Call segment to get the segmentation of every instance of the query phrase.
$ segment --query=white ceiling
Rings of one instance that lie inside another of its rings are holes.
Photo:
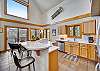
[[[36,4],[42,13],[43,13],[49,10],[55,6],[59,4],[63,1],[65,0],[33,0],[34,4],[35,2]]]

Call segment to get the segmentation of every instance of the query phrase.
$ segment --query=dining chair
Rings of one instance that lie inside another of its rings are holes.
[[[22,59],[24,55],[24,53],[28,55],[26,56],[31,56],[32,52],[31,50],[27,50],[25,47],[20,44],[16,44],[8,43],[11,50],[11,57],[13,53],[13,51],[16,51],[17,50],[19,54],[19,55]]]
[[[17,50],[20,54],[21,52],[21,50],[19,44],[15,44],[9,43],[8,44],[11,50],[11,56],[12,56],[14,49],[16,51]]]
[[[18,58],[15,52],[14,51],[13,56],[14,62],[17,67],[17,71],[19,67],[19,70],[21,71],[21,69],[26,67],[29,66],[29,68],[32,63],[33,65],[33,70],[35,71],[35,67],[34,62],[35,62],[35,58],[31,57],[31,56],[23,58],[24,59],[18,59]]]
[[[19,44],[21,52],[22,52],[22,56],[23,56],[23,53],[26,52],[27,52],[27,56],[32,56],[32,50],[27,50],[23,45]]]

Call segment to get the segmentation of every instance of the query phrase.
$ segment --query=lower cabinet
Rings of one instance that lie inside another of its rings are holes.
[[[80,56],[86,58],[88,58],[88,49],[86,44],[80,44]]]
[[[73,43],[73,45],[71,47],[72,51],[71,49],[72,54],[80,56],[79,55],[79,43]]]
[[[65,43],[64,47],[65,46],[64,50],[66,51],[64,52],[71,53],[71,43],[69,42],[65,42]]]
[[[54,52],[53,50],[50,54],[49,52],[49,71],[58,71],[58,51],[56,50]]]
[[[85,58],[89,58],[88,59],[96,61],[97,59],[96,52],[95,45],[90,44],[80,43],[72,42],[74,43],[70,42],[65,42],[65,52],[70,53],[74,55],[77,55]]]
[[[88,45],[88,58],[91,60],[96,60],[97,59],[96,54],[96,52],[95,45]]]

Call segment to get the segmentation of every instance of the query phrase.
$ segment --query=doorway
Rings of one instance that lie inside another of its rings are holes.
[[[5,29],[6,27],[5,32],[6,30],[5,35],[6,33],[5,38],[5,50],[9,50],[10,49],[8,43],[14,43],[19,42],[23,42],[28,40],[28,28],[17,27],[7,26],[6,25]]]

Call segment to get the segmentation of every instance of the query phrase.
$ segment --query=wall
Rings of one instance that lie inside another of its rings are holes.
[[[0,27],[2,27],[3,28],[3,32],[1,33],[0,34],[0,50],[1,48],[4,49],[4,30],[4,26],[14,26],[18,27],[31,28],[41,28],[43,27],[33,26],[27,25],[15,23],[10,22],[0,21]]]
[[[20,18],[15,17],[6,15],[4,13],[4,0],[0,0],[0,17],[6,18],[13,19],[17,20],[22,21],[28,22],[36,24],[37,23],[42,23],[42,18],[41,20],[42,15],[39,9],[36,5],[32,0],[28,0],[30,1],[29,14],[29,20],[27,20]],[[5,4],[6,4],[6,3],[5,2]]]
[[[88,13],[91,13],[91,7],[90,0],[74,0],[76,1],[70,0],[64,0],[63,2],[51,9],[46,13],[44,15],[42,15],[48,19],[43,20],[45,21],[43,22],[46,23],[51,24],[50,29],[51,27],[51,41],[55,42],[55,40],[59,38],[58,33],[58,26],[62,25],[73,24],[82,22],[93,19],[93,18],[88,17],[83,19],[76,20],[63,23],[59,23],[59,21],[61,21],[65,19],[71,18],[77,16]],[[60,14],[54,19],[52,21],[51,16],[52,15],[53,15],[55,11],[58,11],[56,10],[60,7],[63,7],[64,11]],[[56,29],[56,36],[52,36],[52,29]]]
[[[51,24],[52,24],[59,21],[63,20],[67,18],[69,18],[80,15],[86,13],[91,13],[91,7],[90,0],[74,0],[76,1],[70,0],[64,0],[63,2],[51,9],[46,13],[47,17],[47,21],[44,22]],[[63,7],[64,11],[60,14],[54,19],[52,21],[51,16],[52,15],[56,12],[59,7]]]
[[[36,4],[31,0],[29,0],[30,2],[29,16],[29,20],[27,20],[20,18],[15,17],[6,15],[4,13],[4,0],[0,0],[0,18],[6,18],[20,21],[32,23],[35,24],[39,24],[37,23],[41,24],[43,22],[42,19],[42,14]],[[7,26],[15,26],[20,27],[33,28],[42,28],[40,27],[33,26],[35,27],[28,25],[30,26],[26,25],[20,25],[22,24],[8,22],[0,21],[0,27],[4,28],[5,24]],[[4,32],[2,33],[0,33],[0,48],[4,48]],[[3,29],[3,31],[4,31],[4,30]]]

